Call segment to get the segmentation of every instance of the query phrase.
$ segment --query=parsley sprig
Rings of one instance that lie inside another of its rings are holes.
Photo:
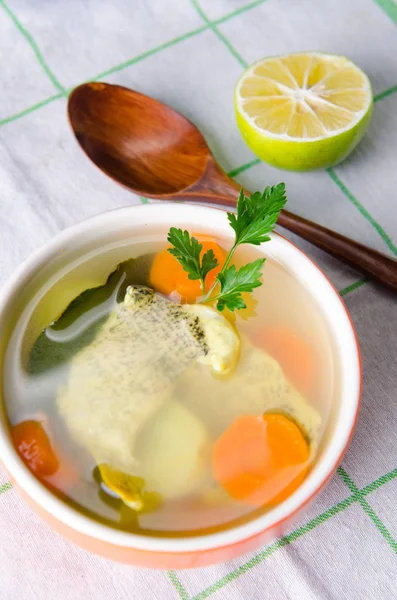
[[[269,233],[273,230],[280,212],[286,203],[285,184],[281,183],[275,186],[267,187],[263,193],[257,192],[247,197],[241,189],[239,196],[236,213],[227,213],[228,220],[235,233],[235,241],[212,287],[206,292],[205,287],[205,279],[207,274],[219,264],[212,250],[207,250],[201,258],[202,246],[196,238],[190,236],[188,232],[181,229],[171,228],[168,235],[168,240],[171,245],[169,251],[179,262],[188,275],[189,279],[200,280],[201,287],[204,295],[200,302],[216,302],[217,310],[222,311],[225,307],[232,311],[246,307],[241,294],[245,292],[251,292],[262,284],[261,279],[261,270],[266,258],[261,258],[242,266],[238,271],[234,265],[229,266],[235,251],[242,244],[248,244],[258,245],[270,240]],[[214,293],[217,288],[220,290]]]
[[[168,251],[176,258],[183,268],[188,274],[188,278],[192,280],[200,280],[202,291],[205,292],[205,278],[207,274],[219,264],[214,254],[213,250],[207,250],[200,262],[200,255],[202,250],[202,246],[195,237],[190,237],[189,232],[172,227],[169,232],[167,239],[172,246]]]

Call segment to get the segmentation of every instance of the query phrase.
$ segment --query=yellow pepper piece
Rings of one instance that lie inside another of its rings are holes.
[[[106,486],[116,493],[126,505],[138,512],[154,510],[161,502],[160,496],[155,492],[149,492],[144,490],[145,482],[143,478],[124,473],[107,464],[100,464],[98,466],[102,479]]]

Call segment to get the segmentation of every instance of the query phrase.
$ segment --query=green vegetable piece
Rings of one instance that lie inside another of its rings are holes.
[[[101,327],[107,319],[109,315],[101,316],[79,333],[78,337],[67,341],[55,341],[50,333],[65,331],[83,314],[93,309],[110,299],[112,295],[116,293],[115,302],[123,301],[128,285],[133,284],[146,284],[146,279],[138,277],[135,259],[130,259],[120,264],[109,276],[105,284],[85,291],[72,301],[60,317],[42,332],[34,344],[32,348],[27,366],[27,372],[31,375],[38,375],[49,369],[57,367],[66,362],[75,354],[93,341]]]

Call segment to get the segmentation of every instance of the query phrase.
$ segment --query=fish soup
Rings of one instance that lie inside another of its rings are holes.
[[[47,281],[16,323],[5,358],[4,398],[15,447],[37,478],[76,510],[115,528],[150,535],[193,535],[226,528],[272,508],[293,493],[309,472],[319,448],[334,395],[333,353],[327,327],[321,311],[304,287],[270,256],[262,269],[262,286],[242,295],[246,308],[237,311],[217,310],[211,297],[203,304],[199,280],[191,280],[167,249],[166,232],[158,230],[134,240],[117,243],[80,258],[68,267],[57,284],[73,301],[65,304],[62,294],[48,303],[51,284]],[[210,289],[234,241],[200,236],[203,252],[211,249],[219,264],[205,282]],[[237,269],[264,256],[254,245],[240,246],[231,260]],[[54,318],[48,323],[49,305]]]

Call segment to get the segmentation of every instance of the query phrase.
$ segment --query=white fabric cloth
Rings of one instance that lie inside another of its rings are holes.
[[[66,92],[84,80],[97,79],[126,85],[164,100],[195,122],[203,132],[221,165],[250,190],[286,180],[290,209],[393,256],[397,255],[396,155],[397,149],[397,7],[393,0],[256,0],[99,0],[50,0],[0,0],[0,283],[4,282],[21,260],[63,228],[95,213],[141,201],[100,173],[83,155],[69,128],[66,116]],[[340,470],[290,534],[256,553],[222,565],[175,573],[137,569],[93,556],[62,539],[38,519],[7,484],[6,474],[0,470],[0,593],[1,599],[37,600],[160,599],[300,599],[349,600],[365,598],[388,600],[396,596],[397,512],[395,506],[397,488],[396,413],[397,297],[372,283],[362,284],[362,276],[306,243],[287,235],[314,258],[342,292],[357,329],[363,354],[364,388],[361,413],[356,433]],[[329,51],[347,55],[369,73],[377,100],[368,134],[350,159],[330,172],[284,173],[256,161],[238,133],[233,114],[233,88],[245,65],[263,56],[304,49]]]

